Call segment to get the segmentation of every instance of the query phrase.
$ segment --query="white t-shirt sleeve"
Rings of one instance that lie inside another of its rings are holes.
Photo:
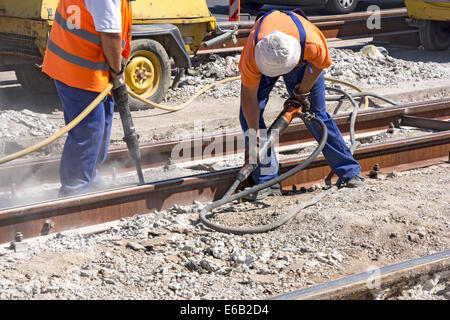
[[[93,18],[96,31],[100,32],[111,33],[121,33],[122,31],[121,1],[122,0],[85,0],[85,4],[88,11],[89,11]]]

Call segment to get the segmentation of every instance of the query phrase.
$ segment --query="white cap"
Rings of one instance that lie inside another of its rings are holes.
[[[255,51],[255,61],[262,74],[271,77],[283,75],[292,71],[299,62],[301,55],[301,46],[298,39],[277,30],[267,35],[256,44]]]

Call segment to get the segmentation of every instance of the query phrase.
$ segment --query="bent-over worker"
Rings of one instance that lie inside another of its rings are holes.
[[[325,38],[319,29],[306,18],[301,10],[297,9],[293,12],[272,10],[257,20],[244,47],[239,64],[242,80],[240,118],[241,126],[245,134],[247,150],[257,147],[249,145],[249,141],[256,141],[260,136],[262,130],[266,130],[263,115],[270,93],[280,76],[283,76],[286,87],[291,98],[296,98],[301,101],[309,100],[311,105],[311,111],[314,115],[325,123],[328,130],[328,137],[323,153],[326,160],[332,169],[338,176],[342,186],[357,187],[364,183],[364,179],[360,175],[361,168],[358,162],[353,157],[333,119],[326,111],[325,94],[325,84],[323,70],[329,67],[332,63]],[[279,165],[274,151],[269,149],[266,160],[261,159],[261,163],[251,176],[254,183],[259,184],[272,179],[280,175]],[[250,195],[249,200],[258,200],[270,195],[281,195],[281,184],[277,184]],[[318,125],[305,123],[308,129],[318,142],[321,138],[321,130]]]
[[[125,64],[130,55],[132,16],[131,0],[60,0],[56,12],[43,64],[43,71],[53,79],[59,96],[63,106],[65,123],[69,123],[81,113],[105,88],[110,80],[122,76]],[[88,116],[69,132],[63,150],[60,167],[60,174],[61,186],[59,193],[60,197],[85,193],[89,192],[92,184],[99,183],[98,168],[106,158],[109,144],[114,108],[113,96],[108,95]]]

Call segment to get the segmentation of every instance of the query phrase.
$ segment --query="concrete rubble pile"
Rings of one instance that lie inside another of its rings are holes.
[[[327,71],[327,76],[353,83],[363,88],[375,88],[395,86],[402,82],[410,81],[415,82],[432,79],[450,78],[450,65],[443,65],[433,62],[415,62],[398,59],[388,56],[381,59],[373,59],[347,49],[330,49],[333,60],[333,64]]]
[[[26,109],[21,111],[8,110],[0,112],[0,138],[34,137],[40,137],[49,136],[55,133],[58,129],[57,125],[48,119],[46,115],[33,112]]]
[[[50,136],[58,131],[59,126],[52,121],[48,119],[46,115],[34,112],[26,109],[20,111],[10,110],[0,111],[0,156],[7,155],[25,148],[41,140],[42,138]],[[50,149],[46,148],[43,152],[48,154]]]
[[[442,64],[434,62],[416,62],[399,59],[388,56],[383,59],[373,59],[348,49],[335,49],[331,48],[330,52],[334,63],[326,72],[325,76],[349,82],[366,89],[370,89],[395,86],[403,82],[417,82],[425,80],[450,78],[450,64]],[[234,54],[222,55],[212,54],[194,58],[194,68],[188,70],[177,89],[170,89],[166,99],[167,102],[180,102],[184,101],[205,86],[214,82],[239,75],[238,65],[240,58],[240,54]],[[205,93],[204,97],[222,98],[227,97],[238,97],[240,93],[240,80],[216,86]],[[281,78],[276,85],[273,94],[285,94],[284,84]]]

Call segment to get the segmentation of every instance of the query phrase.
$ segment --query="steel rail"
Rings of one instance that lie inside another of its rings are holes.
[[[431,275],[435,273],[449,270],[450,256],[450,250],[446,250],[441,252],[418,258],[409,260],[375,269],[317,285],[274,297],[268,300],[318,300],[323,299],[327,300],[372,299],[379,293],[385,290],[389,290],[393,294],[406,284],[418,280],[424,276]]]
[[[328,41],[346,40],[350,39],[374,37],[397,37],[412,37],[417,43],[418,35],[418,29],[409,26],[406,20],[408,18],[407,11],[404,7],[403,9],[384,10],[380,11],[380,22],[378,26],[373,26],[369,24],[369,19],[375,19],[373,12],[366,12],[354,13],[346,15],[333,15],[327,16],[311,17],[310,21],[316,25],[322,32]],[[201,46],[196,54],[204,54],[224,52],[241,51],[246,41],[255,22],[252,21],[244,22],[219,22],[220,29],[231,29],[237,24],[238,28],[234,43],[231,39],[225,42],[208,47]],[[211,33],[206,36],[205,41],[212,39],[215,36]]]
[[[219,199],[223,196],[233,181],[239,168],[191,176],[126,188],[122,188],[75,197],[62,199],[0,210],[0,243],[13,241],[17,232],[21,232],[25,238],[36,237],[42,235],[104,223],[135,215],[152,213],[156,210],[163,210],[171,207],[175,204],[182,205],[192,205],[194,200],[207,202]],[[383,173],[405,170],[438,164],[447,160],[450,148],[450,130],[423,136],[364,147],[356,150],[355,157],[361,163],[363,173],[373,169],[374,165],[378,164]],[[284,181],[281,186],[286,190],[310,185],[322,181],[329,172],[329,167],[324,158],[320,157],[307,168],[296,175]],[[290,169],[305,159],[281,162],[282,173]]]
[[[204,159],[211,157],[221,157],[243,152],[242,132],[238,131],[225,135],[207,135],[203,137],[190,140],[176,141],[167,140],[155,143],[141,143],[140,150],[142,157],[142,164],[144,169],[158,167],[166,165],[174,149],[181,144],[201,149],[198,155],[193,152],[190,156],[174,162],[189,161]],[[387,129],[390,123],[398,124],[399,118],[403,116],[439,119],[450,117],[450,99],[404,105],[372,110],[366,110],[358,113],[356,123],[356,132],[361,133]],[[0,166],[0,190],[10,190],[13,183],[18,188],[28,185],[26,181],[33,180],[42,183],[56,183],[59,178],[59,157],[53,157],[30,160],[19,160]],[[280,140],[280,146],[284,146],[309,142],[314,140],[303,123],[296,119],[286,131]],[[135,170],[126,148],[112,148],[109,152],[104,167],[112,167],[114,163],[120,163],[123,167],[117,173]],[[333,117],[343,135],[349,134],[349,122],[350,114],[347,113]],[[213,143],[222,144],[222,148],[218,148],[210,154],[204,151]],[[100,174],[110,174],[101,169]],[[229,146],[230,142],[234,142],[232,150]]]

